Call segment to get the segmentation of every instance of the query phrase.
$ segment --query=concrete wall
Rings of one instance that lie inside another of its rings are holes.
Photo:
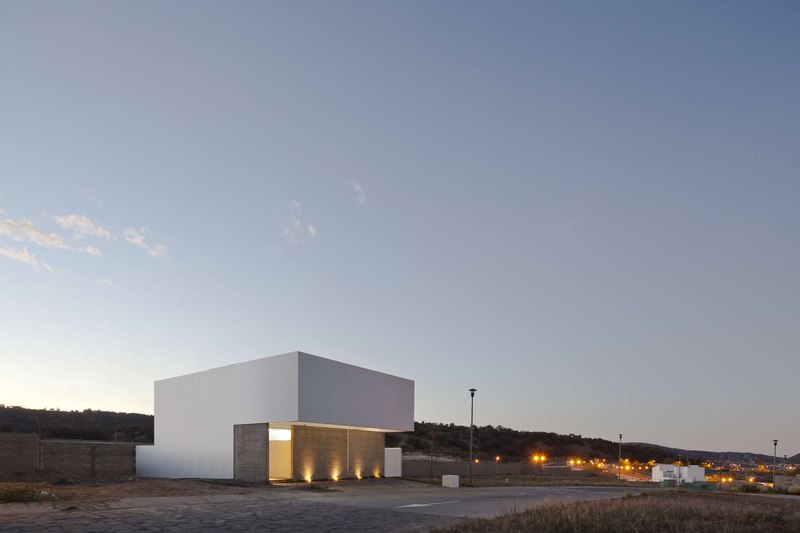
[[[300,352],[293,352],[155,382],[155,446],[140,446],[138,452],[138,474],[142,476],[228,478],[234,477],[234,443],[233,426],[242,424],[307,422],[340,426],[357,426],[388,431],[413,430],[414,391],[413,381],[337,362]]]
[[[384,433],[312,426],[294,425],[292,432],[293,478],[307,480],[344,478],[383,475]]]
[[[117,443],[82,441],[50,440],[40,440],[37,434],[0,434],[0,477],[5,479],[26,478],[37,475],[45,477],[60,477],[76,479],[103,478],[110,478],[136,475],[135,445],[131,443]]]
[[[348,477],[358,477],[383,476],[385,456],[384,450],[385,444],[385,437],[384,433],[356,430],[349,430],[350,454],[350,469]]]
[[[268,424],[243,424],[234,426],[234,479],[243,481],[262,482],[268,481],[269,455]]]
[[[39,438],[37,434],[28,434],[0,433],[0,479],[10,479],[24,475],[30,475],[39,468]]]

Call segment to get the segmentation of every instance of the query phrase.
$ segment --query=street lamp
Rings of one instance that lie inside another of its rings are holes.
[[[776,488],[775,484],[776,478],[776,466],[777,448],[778,440],[776,439],[773,441],[774,445],[773,467],[773,492],[776,492]]]
[[[619,433],[619,447],[618,468],[618,485],[621,485],[621,452],[622,440],[623,434]]]
[[[472,474],[473,452],[473,427],[474,405],[474,396],[477,389],[472,388],[469,389],[471,400],[470,432],[470,445],[469,468],[469,485],[472,486]]]

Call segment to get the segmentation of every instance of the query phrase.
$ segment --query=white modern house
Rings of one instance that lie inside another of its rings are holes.
[[[414,430],[414,381],[300,352],[291,353],[221,367],[155,382],[154,410],[155,418],[155,445],[137,446],[137,474],[141,476],[237,479],[256,481],[275,479],[330,479],[384,475],[384,433]]]
[[[689,483],[705,482],[705,468],[696,465],[682,466],[678,466],[671,464],[655,464],[652,469],[652,482],[659,482],[667,480],[672,481],[678,484]]]

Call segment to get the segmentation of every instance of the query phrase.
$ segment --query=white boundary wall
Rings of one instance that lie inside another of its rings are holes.
[[[385,448],[384,463],[384,477],[402,477],[402,448],[393,447],[395,448]]]
[[[299,352],[292,352],[155,382],[155,445],[137,447],[137,474],[141,476],[227,478],[233,478],[233,426],[237,424],[280,422],[319,424],[385,431],[413,431],[414,395],[414,381]]]

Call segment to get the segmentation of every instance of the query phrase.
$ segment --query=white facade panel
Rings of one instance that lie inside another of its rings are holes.
[[[142,476],[233,478],[233,425],[297,419],[297,353],[291,353],[227,366],[155,382],[154,408],[155,446],[137,449],[137,473]]]
[[[301,352],[299,356],[299,376],[300,380],[299,413],[300,419],[305,422],[360,427],[396,431],[412,431],[414,427],[414,381],[306,354]]]

